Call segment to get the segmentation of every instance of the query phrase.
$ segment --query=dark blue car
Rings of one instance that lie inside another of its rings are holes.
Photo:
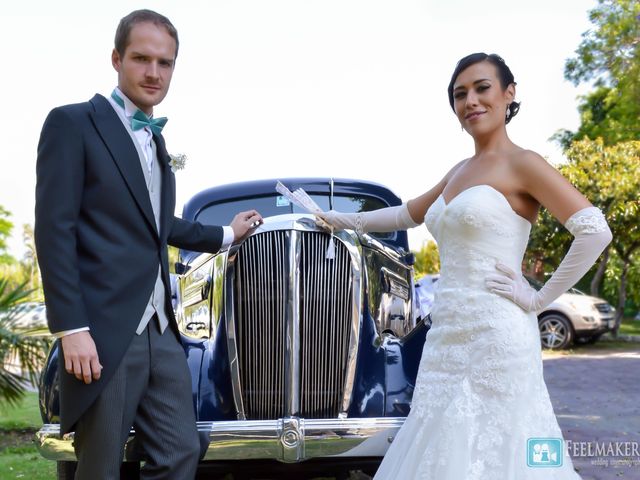
[[[276,179],[231,184],[211,188],[194,196],[185,206],[182,217],[208,224],[229,224],[236,212],[256,208],[266,220],[245,241],[215,255],[180,250],[176,265],[175,310],[192,378],[193,405],[183,407],[196,409],[202,447],[201,475],[241,471],[249,478],[259,472],[259,478],[305,478],[330,474],[338,476],[356,468],[372,475],[409,410],[419,361],[429,321],[418,318],[414,304],[412,259],[405,231],[359,235],[349,230],[331,234],[317,227],[313,218],[275,191]],[[365,211],[401,204],[401,199],[384,186],[367,181],[321,178],[280,179],[291,191],[302,187],[323,210],[334,209],[345,212]],[[74,468],[73,433],[60,437],[58,421],[57,350],[54,346],[42,378],[40,397],[44,425],[37,437],[42,455],[59,462],[60,479]],[[125,460],[135,467],[145,454],[138,449],[133,430],[125,451]],[[328,255],[331,244],[335,255]]]

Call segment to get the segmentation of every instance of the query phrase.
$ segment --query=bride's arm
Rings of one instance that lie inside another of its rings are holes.
[[[433,204],[444,189],[450,177],[451,171],[441,181],[429,190],[421,195],[412,199],[407,202],[407,207],[412,219],[413,219],[417,222],[422,222],[425,216],[427,211],[430,207]]]
[[[524,190],[546,208],[575,236],[569,250],[555,272],[539,291],[531,288],[520,272],[516,272],[501,263],[495,267],[502,273],[487,277],[487,286],[491,291],[512,300],[527,311],[538,311],[545,307],[570,288],[585,275],[611,240],[612,235],[602,212],[596,208],[556,170],[541,157],[533,152],[527,152],[514,162],[515,177]]]
[[[428,209],[442,192],[449,179],[464,161],[454,166],[441,181],[428,191],[421,195],[399,206],[389,207],[366,212],[352,213],[344,213],[333,210],[316,215],[319,219],[319,224],[325,223],[337,230],[354,229],[359,233],[368,232],[385,232],[412,228],[421,224]]]

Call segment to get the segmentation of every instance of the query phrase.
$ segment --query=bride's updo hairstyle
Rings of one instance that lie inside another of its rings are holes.
[[[448,96],[451,107],[455,113],[453,91],[455,81],[460,73],[470,66],[483,61],[487,61],[496,67],[498,73],[498,77],[503,91],[511,84],[516,85],[513,74],[503,59],[503,58],[496,54],[488,54],[480,52],[471,54],[459,60],[453,73],[448,88]],[[508,113],[505,117],[505,124],[509,124],[510,120],[519,112],[520,103],[513,101],[508,107]]]

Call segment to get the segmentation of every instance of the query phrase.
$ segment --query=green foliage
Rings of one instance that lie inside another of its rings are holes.
[[[23,259],[20,263],[28,288],[35,293],[31,295],[31,300],[35,300],[42,301],[44,297],[43,295],[41,281],[39,266],[38,265],[33,226],[29,224],[23,224],[23,240],[26,251]]]
[[[615,249],[608,262],[607,267],[604,288],[604,293],[607,299],[617,299],[622,278],[624,263],[620,258]],[[636,304],[640,304],[640,255],[635,254],[629,264],[626,279],[626,284],[627,300]]]
[[[0,405],[7,404],[17,404],[23,397],[29,383],[36,384],[38,375],[45,360],[49,345],[49,339],[40,332],[19,329],[15,307],[27,298],[30,292],[21,285],[16,288],[11,288],[7,279],[0,279]]]
[[[0,259],[0,277],[6,280],[8,284],[8,288],[14,289],[21,285],[25,285],[30,291],[28,300],[42,302],[44,298],[34,239],[33,227],[29,224],[23,224],[23,236],[24,246],[26,251],[23,260],[17,261],[12,258],[10,262],[3,263]]]
[[[595,90],[580,98],[579,108],[582,123],[576,133],[564,130],[557,133],[552,137],[568,149],[572,141],[587,138],[595,139],[601,137],[608,146],[623,141],[640,139],[640,84],[638,80],[640,76],[640,2],[636,0],[598,0],[598,5],[589,12],[589,19],[595,27],[582,34],[582,41],[576,51],[576,56],[567,60],[565,67],[565,78],[577,84],[584,82],[594,82]]]
[[[168,248],[168,257],[169,269],[170,273],[175,273],[175,263],[178,261],[179,257],[179,249],[173,246],[169,245]]]
[[[598,5],[589,12],[589,18],[594,27],[582,34],[583,39],[576,52],[577,56],[567,61],[565,67],[565,77],[577,84],[584,81],[594,80],[601,83],[611,81],[615,86],[625,75],[638,70],[639,49],[638,40],[640,33],[640,27],[638,23],[638,15],[640,15],[640,5],[637,0],[598,0]]]
[[[27,273],[20,262],[15,261],[11,263],[0,263],[0,278],[4,279],[8,284],[8,288],[16,288],[20,285],[28,285],[28,277]]]
[[[10,236],[13,227],[13,223],[8,219],[11,215],[10,212],[0,205],[0,264],[9,264],[15,261],[12,256],[7,253],[7,246],[6,239]]]
[[[539,280],[544,281],[547,274],[555,270],[569,248],[572,238],[569,232],[545,209],[541,209],[538,218],[537,222],[531,233],[525,259],[525,268],[530,274]]]
[[[29,288],[32,292],[30,296],[32,300],[41,300],[43,297],[34,239],[33,230],[33,226],[26,224],[23,227],[23,238],[27,252],[24,259],[19,262],[7,252],[7,240],[10,236],[14,225],[9,219],[11,213],[0,205],[0,278],[5,279],[8,283],[9,288],[16,288],[22,284],[27,284]]]
[[[416,277],[420,277],[426,274],[438,273],[440,270],[440,264],[439,253],[437,245],[432,239],[423,245],[423,247],[417,252],[415,252],[415,260],[414,269]]]

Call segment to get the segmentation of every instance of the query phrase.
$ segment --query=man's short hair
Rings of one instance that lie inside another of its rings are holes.
[[[140,9],[132,12],[121,19],[117,28],[115,36],[115,49],[122,58],[128,45],[130,33],[133,27],[137,24],[147,22],[152,23],[158,26],[163,26],[171,37],[175,40],[176,46],[175,57],[177,57],[179,44],[178,34],[176,29],[168,18],[154,11],[146,9]]]

